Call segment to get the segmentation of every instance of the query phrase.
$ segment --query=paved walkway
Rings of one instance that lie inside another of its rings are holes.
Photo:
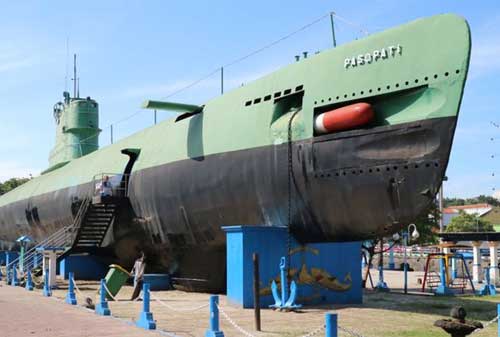
[[[80,307],[71,306],[57,299],[44,297],[38,292],[29,292],[19,287],[5,286],[2,281],[0,288],[0,336],[6,337],[34,336],[39,337],[120,337],[161,336],[156,332],[149,332],[117,319],[99,316],[88,310]]]

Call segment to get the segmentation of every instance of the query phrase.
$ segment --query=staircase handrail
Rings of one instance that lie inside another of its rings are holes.
[[[36,249],[48,245],[49,243],[53,245],[59,245],[65,242],[67,240],[61,241],[58,240],[64,235],[62,234],[67,234],[67,231],[79,227],[81,223],[82,216],[86,211],[90,203],[90,198],[84,198],[82,203],[80,206],[76,216],[71,225],[63,227],[27,251],[24,255],[24,263],[27,267],[29,265],[28,261],[29,261],[37,254]],[[5,268],[9,268],[20,261],[21,256],[19,256],[9,263]]]

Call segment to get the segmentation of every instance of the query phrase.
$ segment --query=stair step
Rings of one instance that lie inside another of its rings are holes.
[[[86,219],[90,221],[101,220],[107,220],[113,217],[113,215],[106,216],[102,215],[94,215],[90,216],[87,216]]]
[[[107,231],[108,227],[108,226],[104,227],[91,227],[81,228],[83,229],[79,232],[82,233],[90,233],[94,232],[98,233]]]

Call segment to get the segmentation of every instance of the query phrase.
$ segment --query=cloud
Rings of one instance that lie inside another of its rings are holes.
[[[20,178],[21,177],[27,177],[31,174],[34,176],[39,174],[41,170],[39,168],[27,167],[20,163],[15,161],[0,161],[0,182],[7,180],[14,177]]]
[[[500,33],[497,22],[495,19],[495,22],[491,21],[486,22],[476,30],[472,30],[472,47],[471,52],[470,75],[471,78],[477,78],[492,72],[500,71]],[[500,20],[500,17],[495,18]]]
[[[201,97],[209,96],[220,88],[220,76],[218,72],[214,72],[212,75],[204,79],[187,79],[166,83],[146,84],[122,89],[105,96],[108,99],[132,99],[156,97],[162,99],[178,91],[182,91],[176,96],[187,93],[190,97],[189,93],[204,91]],[[257,79],[277,69],[279,66],[274,67],[267,67],[258,71],[236,74],[236,76],[226,76],[224,82],[225,92]]]
[[[33,64],[33,60],[29,58],[23,58],[25,59],[15,60],[0,60],[0,73],[15,70],[26,67],[32,66]]]

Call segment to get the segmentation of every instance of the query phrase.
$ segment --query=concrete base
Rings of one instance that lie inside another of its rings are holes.
[[[327,243],[302,245],[292,238],[291,243],[290,266],[290,274],[297,285],[297,296],[296,303],[304,305],[329,304],[358,304],[362,302],[360,257],[361,247],[361,242]],[[271,291],[271,284],[274,279],[279,286],[280,280],[280,273],[279,264],[282,256],[288,257],[288,236],[286,227],[252,226],[231,226],[222,228],[226,231],[227,243],[227,295],[230,303],[247,308],[253,308],[253,267],[252,256],[254,252],[259,254],[261,307],[265,308],[274,303]]]
[[[66,257],[59,262],[59,275],[63,277],[66,281],[68,278],[69,272],[74,272],[75,280],[99,280],[105,277],[108,270],[108,265],[101,260],[97,257],[90,255],[71,255]]]
[[[52,293],[50,289],[51,288],[45,287],[43,289],[43,296],[47,297],[51,297],[52,295]]]
[[[111,314],[109,307],[107,302],[101,302],[97,304],[95,308],[95,313],[102,316],[110,316]]]
[[[147,330],[152,330],[156,329],[156,323],[153,318],[153,314],[150,312],[143,312],[145,311],[141,312],[139,318],[136,323],[136,326]]]
[[[455,294],[450,288],[440,285],[436,288],[436,289],[434,293],[435,295],[444,296],[448,296],[455,295]]]
[[[76,305],[77,303],[77,301],[75,293],[74,292],[72,293],[68,293],[66,297],[65,302],[71,305]]]
[[[485,285],[478,291],[478,295],[485,296],[492,295],[496,295],[496,290],[495,286],[490,284],[491,285]]]
[[[383,292],[389,292],[390,290],[386,282],[380,281],[376,284],[375,289],[376,291]]]
[[[170,277],[170,274],[144,274],[143,278],[143,282],[149,284],[152,291],[168,290],[172,289]]]

